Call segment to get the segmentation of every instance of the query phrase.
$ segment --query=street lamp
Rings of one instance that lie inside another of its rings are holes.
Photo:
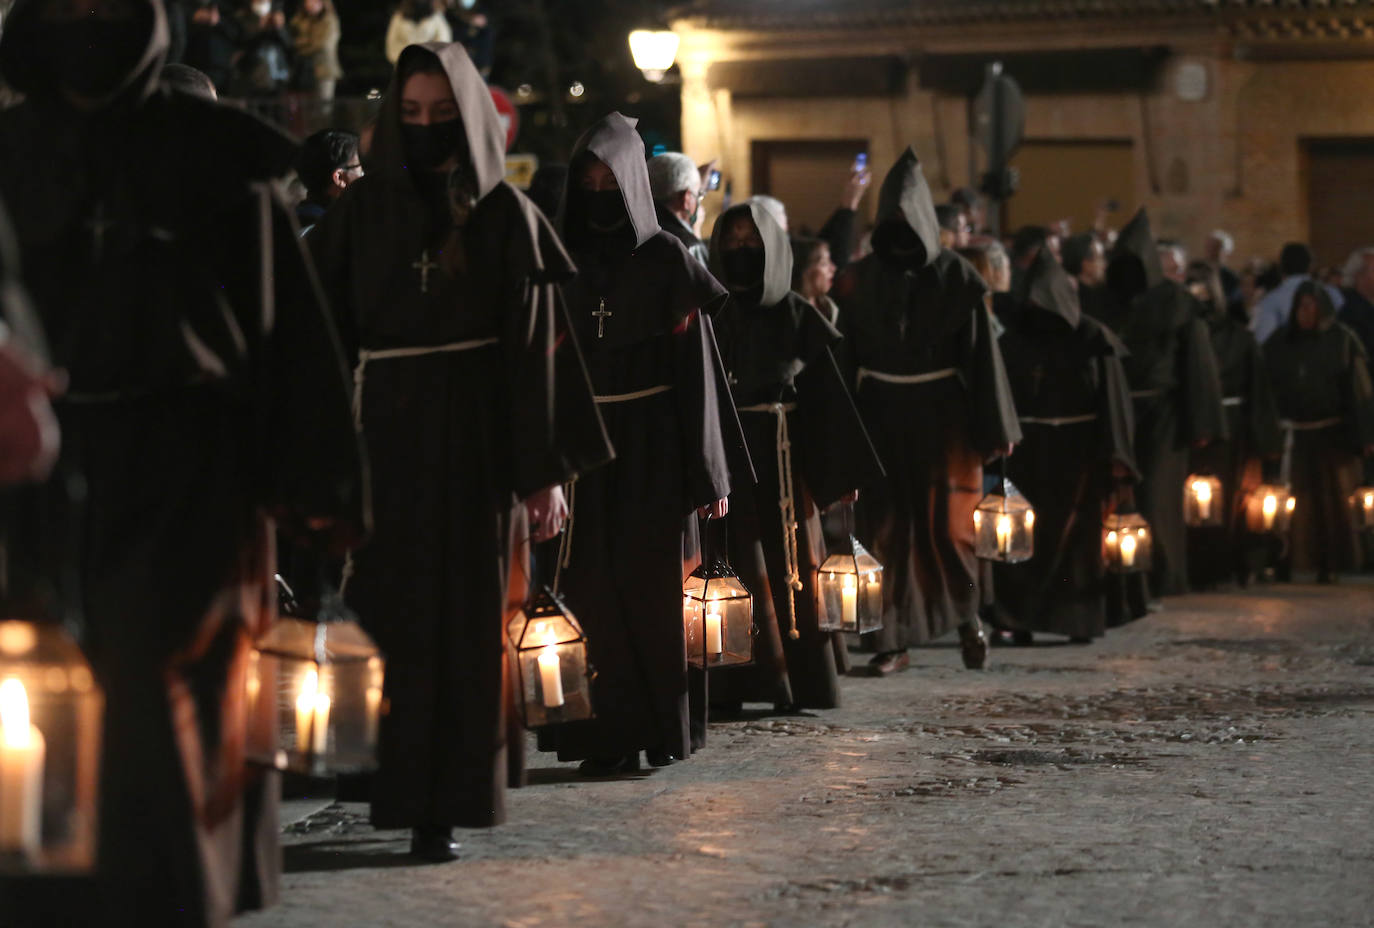
[[[629,43],[635,66],[642,71],[646,79],[655,83],[661,82],[667,72],[674,64],[680,39],[675,32],[664,30],[634,30],[629,36]]]

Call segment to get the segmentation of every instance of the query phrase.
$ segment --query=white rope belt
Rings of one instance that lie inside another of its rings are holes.
[[[787,414],[796,410],[796,403],[766,403],[737,408],[740,413],[765,413],[775,415],[777,422],[777,461],[780,486],[779,504],[783,533],[789,620],[790,626],[789,637],[794,640],[799,639],[795,607],[795,593],[803,589],[800,572],[797,536],[797,522],[793,483],[791,446]]]
[[[1280,427],[1285,433],[1284,447],[1281,461],[1280,480],[1284,486],[1291,486],[1291,468],[1296,432],[1318,431],[1338,426],[1344,421],[1339,417],[1301,422],[1282,418],[1279,423]]]
[[[1235,396],[1233,397],[1226,397],[1222,399],[1222,407],[1237,407],[1245,404],[1245,398],[1241,396]]]
[[[905,385],[912,385],[933,382],[957,376],[958,372],[956,368],[949,368],[917,374],[895,374],[859,367],[856,386],[861,386],[866,377],[887,383]]]
[[[1098,420],[1099,415],[1094,413],[1064,417],[1020,417],[1019,421],[1023,424],[1034,424],[1057,427],[1094,422]]]
[[[422,346],[385,349],[360,349],[356,366],[353,373],[354,389],[352,402],[355,427],[361,434],[363,428],[362,414],[366,367],[374,361],[412,358],[462,352],[497,344],[500,340],[497,336],[431,346]],[[344,593],[354,571],[353,553],[351,548],[347,554],[341,577],[340,594]]]
[[[594,402],[599,405],[624,403],[668,392],[673,389],[672,385],[665,384],[627,393],[594,396]]]

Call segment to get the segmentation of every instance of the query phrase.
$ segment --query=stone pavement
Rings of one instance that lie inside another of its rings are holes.
[[[1091,646],[1054,645],[996,650],[990,671],[964,672],[953,642],[913,652],[913,669],[893,679],[850,679],[842,710],[714,724],[706,750],[684,763],[626,780],[585,782],[544,755],[532,754],[531,787],[510,795],[511,823],[497,830],[463,833],[464,860],[450,865],[416,865],[404,856],[406,834],[371,830],[362,804],[293,806],[297,821],[287,827],[283,900],[275,909],[237,921],[244,928],[327,926],[926,926],[1374,926],[1374,585],[1333,587],[1300,586],[1184,598]]]

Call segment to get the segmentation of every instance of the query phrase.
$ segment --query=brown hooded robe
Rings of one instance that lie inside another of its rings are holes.
[[[277,883],[276,779],[245,765],[243,684],[250,642],[273,618],[271,513],[288,536],[308,538],[307,524],[332,523],[340,540],[355,540],[364,524],[364,480],[338,345],[288,212],[269,186],[292,163],[293,148],[281,134],[232,109],[155,89],[167,36],[160,0],[138,0],[127,37],[142,33],[122,88],[93,109],[77,112],[62,101],[51,30],[36,19],[43,2],[22,3],[5,23],[0,69],[28,101],[0,115],[0,195],[11,209],[32,299],[49,337],[54,363],[70,372],[70,388],[57,404],[63,435],[62,460],[42,506],[31,551],[56,541],[65,565],[58,587],[63,600],[79,604],[83,644],[106,694],[97,892],[71,886],[42,904],[40,922],[70,924],[224,925],[233,912],[269,903]],[[28,923],[12,906],[4,907],[7,924]],[[100,48],[106,56],[127,51],[114,41]]]
[[[1062,634],[1081,639],[1101,636],[1106,630],[1107,582],[1101,552],[1101,524],[1114,485],[1113,470],[1117,464],[1134,478],[1132,409],[1122,358],[1128,352],[1108,328],[1081,314],[1077,293],[1069,276],[1044,248],[1026,273],[1016,309],[1000,341],[1024,437],[1006,465],[1006,475],[1036,510],[1034,557],[1020,564],[993,564],[997,626],[1010,629]]]
[[[1286,436],[1286,475],[1296,500],[1291,539],[1291,567],[1300,570],[1316,570],[1326,575],[1352,569],[1362,562],[1349,502],[1360,476],[1360,453],[1374,445],[1374,396],[1367,359],[1356,334],[1335,319],[1335,310],[1324,287],[1305,282],[1295,293],[1287,324],[1271,335],[1262,348]],[[1298,326],[1296,308],[1307,294],[1316,298],[1320,314],[1316,328],[1307,331]]]
[[[470,157],[457,170],[478,199],[464,225],[455,226],[442,191],[421,194],[431,180],[408,171],[401,133],[399,80],[394,80],[383,103],[366,177],[351,186],[307,238],[355,361],[363,352],[479,344],[459,350],[373,358],[355,372],[363,432],[372,465],[375,530],[370,541],[354,553],[345,591],[348,602],[389,659],[384,693],[390,708],[380,728],[379,770],[373,780],[372,820],[378,827],[491,826],[503,821],[508,746],[503,704],[503,639],[518,501],[609,460],[610,453],[556,286],[574,271],[551,229],[530,201],[503,181],[503,134],[489,94],[461,44],[408,47],[398,65],[398,75],[427,57],[447,74],[463,120]]]
[[[691,751],[682,597],[685,550],[693,546],[691,512],[728,494],[740,479],[752,481],[740,428],[721,366],[709,313],[721,303],[725,291],[675,237],[659,229],[649,189],[643,142],[630,119],[613,112],[589,129],[575,146],[561,218],[564,236],[577,261],[580,274],[563,288],[617,460],[576,482],[573,519],[566,536],[560,589],[588,635],[589,655],[597,674],[592,690],[596,719],[541,732],[540,747],[566,760],[623,758],[643,750],[658,750],[682,759]],[[613,171],[629,218],[619,234],[609,240],[589,234],[578,179],[593,157]]]
[[[1187,590],[1186,534],[1183,517],[1183,485],[1188,474],[1189,447],[1228,436],[1217,364],[1207,328],[1198,317],[1193,298],[1177,284],[1164,278],[1147,214],[1143,207],[1123,229],[1109,257],[1107,286],[1084,295],[1084,310],[1115,332],[1131,352],[1124,361],[1134,403],[1136,426],[1134,449],[1142,478],[1136,500],[1154,532],[1151,585],[1154,596],[1182,594]]]
[[[884,474],[831,351],[842,336],[812,305],[790,290],[793,257],[787,235],[763,206],[751,202],[730,209],[717,220],[712,248],[714,273],[723,280],[720,239],[737,215],[750,217],[764,242],[764,274],[759,294],[734,293],[716,317],[717,336],[759,483],[734,489],[728,522],[730,561],[754,597],[755,663],[746,668],[713,671],[712,701],[760,701],[803,708],[835,708],[841,703],[832,634],[820,632],[815,578],[826,553],[820,511],[854,489],[878,486]],[[778,460],[779,425],[774,403],[795,407],[785,412],[790,450],[799,588],[790,592]],[[790,637],[792,609],[800,637]]]
[[[888,476],[884,485],[859,499],[865,527],[861,539],[884,566],[884,628],[876,637],[879,651],[894,651],[933,640],[960,625],[976,623],[980,603],[980,568],[974,554],[972,514],[981,496],[983,462],[1022,437],[986,299],[987,289],[970,263],[941,247],[932,196],[915,153],[909,148],[889,173],[880,192],[874,253],[845,269],[832,293],[840,307],[841,346],[860,411]],[[879,252],[899,233],[912,239],[914,252],[900,261]],[[882,377],[942,374],[923,383],[892,383]]]

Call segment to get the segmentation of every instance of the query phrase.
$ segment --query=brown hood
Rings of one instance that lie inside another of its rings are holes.
[[[402,52],[382,104],[368,161],[368,173],[385,177],[389,183],[410,182],[401,128],[401,88],[398,84],[398,75],[404,71],[413,56],[430,56],[436,60],[447,76],[463,122],[469,155],[469,166],[476,180],[478,199],[485,197],[505,178],[505,134],[489,90],[461,43],[429,43],[409,46]]]
[[[1077,328],[1081,319],[1081,309],[1078,293],[1067,273],[1046,248],[1041,248],[1036,258],[1025,274],[1018,292],[1020,300],[1026,310],[1037,310],[1059,317],[1073,329]]]
[[[1121,230],[1109,256],[1109,265],[1132,259],[1139,261],[1144,273],[1145,289],[1150,289],[1165,281],[1156,243],[1146,209],[1142,206],[1132,219]]]
[[[661,230],[651,193],[643,140],[636,129],[637,120],[626,117],[618,112],[612,112],[588,129],[575,145],[570,160],[570,173],[559,212],[559,231],[568,237],[568,194],[577,182],[577,173],[584,155],[589,154],[606,164],[616,177],[635,235],[634,247],[639,248]]]
[[[764,205],[755,200],[751,200],[728,209],[717,221],[713,233],[711,247],[711,271],[718,280],[725,281],[720,240],[729,224],[738,215],[747,212],[758,230],[764,245],[765,258],[762,296],[759,305],[766,307],[775,305],[783,299],[791,289],[793,258],[790,241],[787,234]]]
[[[902,222],[915,232],[925,252],[921,265],[925,266],[934,262],[941,252],[939,229],[933,198],[921,164],[913,148],[908,147],[887,175],[880,189],[876,219],[879,230],[886,222]]]
[[[0,73],[12,88],[36,100],[58,99],[60,83],[58,77],[59,51],[54,48],[46,25],[38,19],[42,8],[51,0],[19,0],[5,22],[0,38]],[[169,29],[162,0],[129,0],[135,8],[140,40],[126,50],[110,50],[127,58],[124,77],[111,92],[97,102],[99,109],[106,109],[122,101],[146,99],[156,88],[169,45]]]

